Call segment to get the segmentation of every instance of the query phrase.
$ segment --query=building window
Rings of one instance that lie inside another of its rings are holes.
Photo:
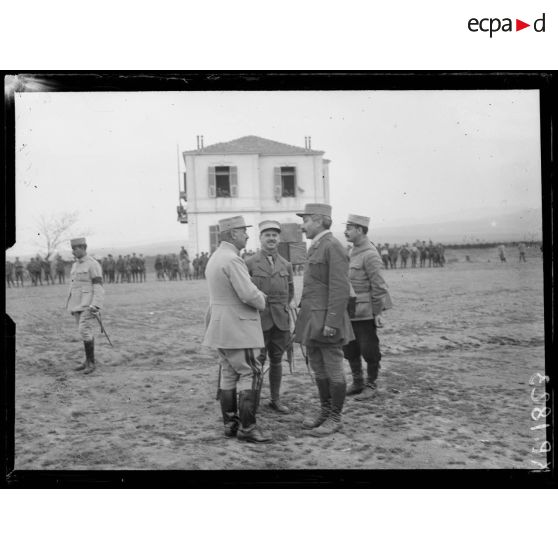
[[[285,197],[296,197],[296,167],[292,166],[283,166],[281,167],[275,167],[274,172],[274,196],[277,201]]]
[[[208,168],[208,177],[209,197],[218,197],[223,198],[238,197],[237,171],[237,167],[227,166],[216,166]]]
[[[219,229],[217,225],[213,226],[209,226],[209,240],[210,254],[218,247],[219,243]]]

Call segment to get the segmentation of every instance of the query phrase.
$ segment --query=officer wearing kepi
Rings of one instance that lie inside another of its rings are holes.
[[[217,349],[220,362],[219,395],[226,436],[253,443],[271,442],[271,436],[260,429],[256,424],[259,390],[259,368],[255,358],[264,344],[259,312],[266,308],[266,296],[252,282],[245,262],[240,256],[240,251],[245,248],[248,237],[246,224],[242,215],[219,220],[220,245],[209,260],[206,270],[209,292],[209,307],[206,319],[206,328],[203,344]]]
[[[320,410],[317,416],[304,421],[303,427],[309,429],[311,435],[320,437],[333,434],[341,429],[342,412],[346,393],[346,382],[343,370],[343,355],[342,346],[354,338],[347,309],[350,292],[350,285],[348,275],[348,259],[346,250],[330,231],[332,221],[331,216],[332,206],[321,203],[308,203],[302,212],[296,214],[303,218],[302,230],[312,243],[309,249],[304,274],[300,308],[295,328],[295,341],[306,346],[308,364],[314,372],[320,400]]]
[[[84,343],[86,360],[74,370],[82,371],[87,375],[95,370],[94,339],[93,328],[96,322],[95,314],[103,307],[104,293],[101,265],[95,259],[87,255],[87,246],[85,238],[77,238],[70,241],[73,255],[76,259],[72,266],[70,276],[70,289],[67,301],[66,307],[75,318],[79,333]]]
[[[270,362],[269,376],[270,396],[270,407],[278,412],[288,414],[290,409],[280,401],[280,389],[282,377],[282,358],[290,339],[289,314],[288,306],[294,304],[294,289],[292,264],[278,253],[281,228],[279,222],[272,220],[267,220],[259,223],[261,250],[255,255],[248,258],[246,262],[253,283],[263,292],[267,295],[266,307],[260,314],[265,346],[258,357],[263,365],[268,354]]]
[[[343,347],[344,356],[348,360],[353,378],[353,383],[346,395],[355,395],[355,400],[362,400],[374,397],[381,356],[377,328],[382,327],[382,312],[392,307],[391,298],[381,272],[383,265],[377,249],[368,238],[369,217],[357,215],[349,215],[346,223],[345,236],[353,246],[350,252],[349,279],[356,296],[356,302],[351,318],[355,339]],[[367,380],[365,385],[363,374],[362,357],[367,363]]]

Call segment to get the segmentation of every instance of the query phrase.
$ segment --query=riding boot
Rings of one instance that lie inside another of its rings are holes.
[[[88,348],[87,341],[84,341],[84,347],[86,358],[82,363],[74,368],[74,371],[82,371],[86,369],[87,367],[87,362]]]
[[[226,437],[234,437],[237,433],[239,425],[239,421],[237,403],[237,394],[236,389],[225,390],[221,389],[220,392],[220,400],[221,408],[224,424],[224,432]]]
[[[309,418],[304,420],[302,427],[306,429],[313,429],[318,427],[328,419],[331,411],[331,402],[329,386],[329,380],[326,378],[316,378],[316,383],[318,390],[320,401],[320,412],[313,418]]]
[[[369,364],[367,368],[367,381],[361,394],[357,395],[354,399],[358,401],[362,401],[374,398],[377,394],[377,389],[376,382],[381,364],[377,364]]]
[[[331,384],[330,390],[331,394],[331,411],[327,419],[319,426],[311,431],[310,434],[317,437],[326,436],[335,433],[342,429],[341,415],[346,394],[346,384],[339,382]]]
[[[347,397],[361,393],[364,388],[364,381],[363,376],[362,361],[359,355],[358,360],[350,360],[349,363],[351,370],[353,379],[353,383],[348,389],[346,393]]]
[[[89,341],[84,341],[86,356],[86,365],[84,369],[84,373],[87,374],[92,373],[96,368],[95,364],[94,347],[94,338]]]
[[[269,373],[270,395],[270,407],[279,413],[288,414],[290,409],[280,401],[280,388],[282,376],[282,367],[281,363],[271,363]]]
[[[264,443],[272,441],[272,437],[267,433],[262,431],[256,424],[256,408],[257,396],[255,390],[244,390],[239,393],[239,403],[238,401],[240,424],[240,428],[237,433],[237,440],[255,443]]]

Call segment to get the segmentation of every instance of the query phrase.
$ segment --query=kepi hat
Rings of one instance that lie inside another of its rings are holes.
[[[253,225],[246,225],[245,221],[243,216],[236,216],[228,218],[222,219],[218,221],[219,232],[223,232],[234,229],[241,228],[251,227]]]
[[[356,225],[369,228],[370,219],[369,217],[352,214],[349,214],[347,220],[347,222],[343,224],[345,224]]]
[[[315,214],[330,217],[331,219],[332,210],[332,206],[324,203],[307,203],[303,211],[295,214],[301,217],[307,215],[311,215]]]
[[[278,230],[276,231],[281,232],[281,227],[279,222],[274,220],[267,220],[260,222],[258,226],[260,234],[262,233],[266,230],[271,229]]]
[[[75,246],[87,245],[86,240],[84,237],[80,237],[80,238],[71,239],[70,242],[72,248],[77,247]]]

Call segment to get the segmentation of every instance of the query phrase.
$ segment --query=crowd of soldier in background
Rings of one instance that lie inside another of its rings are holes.
[[[6,259],[6,284],[8,288],[15,287],[23,287],[25,281],[30,281],[31,286],[43,285],[43,279],[46,285],[57,283],[64,284],[66,275],[66,267],[70,262],[65,262],[59,254],[52,263],[48,258],[42,258],[39,254],[35,257],[32,257],[29,262],[23,263],[17,256],[14,262]]]
[[[48,259],[37,255],[24,264],[17,256],[14,262],[6,259],[6,284],[8,288],[24,286],[24,281],[30,282],[30,286],[57,284],[66,284],[66,268],[72,264],[57,254],[53,262]],[[445,263],[445,248],[442,244],[417,240],[412,244],[406,243],[400,246],[388,243],[376,245],[385,269],[428,267],[443,267]],[[205,279],[205,270],[210,254],[206,252],[198,253],[192,261],[183,246],[179,254],[156,255],[154,264],[157,280],[182,280]],[[143,254],[134,254],[125,256],[119,255],[116,260],[111,254],[99,260],[105,283],[133,283],[146,281],[146,260]],[[525,262],[526,244],[522,242],[517,244],[520,262]],[[304,264],[293,264],[294,275],[303,274]],[[503,244],[498,249],[500,261],[507,262]],[[257,253],[252,250],[244,250],[241,255],[245,260]]]
[[[192,261],[187,251],[183,246],[179,254],[156,255],[154,264],[157,280],[163,281],[168,279],[170,281],[184,280],[205,279],[205,269],[210,256],[208,252],[197,253]]]
[[[110,254],[101,260],[98,260],[101,266],[104,283],[133,283],[146,281],[146,262],[142,253],[137,256],[135,252],[131,255],[124,256],[120,255],[116,259]]]
[[[378,244],[377,249],[380,254],[385,269],[407,268],[408,266],[413,268],[420,267],[443,267],[445,263],[445,247],[440,243],[435,244],[430,240],[429,242],[416,240],[413,244],[406,243],[401,246],[387,243],[383,244]]]

